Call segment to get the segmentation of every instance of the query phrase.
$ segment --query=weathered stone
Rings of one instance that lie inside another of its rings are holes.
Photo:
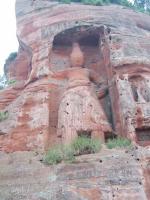
[[[28,200],[26,199],[35,200],[66,200],[70,199],[75,200],[113,200],[111,199],[120,200],[133,199],[144,200],[149,200],[149,182],[150,177],[148,165],[149,153],[150,153],[149,149],[144,150],[141,148],[137,150],[128,150],[127,154],[125,150],[102,150],[100,154],[82,156],[77,158],[78,163],[74,164],[59,164],[59,165],[50,167],[43,164],[39,161],[39,156],[31,152],[22,152],[7,154],[1,153],[0,156],[1,161],[0,164],[0,199],[6,200],[10,199],[15,200]]]
[[[5,66],[5,73],[8,79],[17,81],[0,92],[0,111],[8,113],[8,118],[0,122],[0,199],[5,200],[99,200],[124,200],[129,199],[134,200],[146,200],[150,199],[150,114],[150,16],[132,11],[120,6],[88,6],[77,3],[63,4],[47,0],[16,0],[17,34],[20,46],[16,59]],[[39,153],[59,143],[70,143],[76,136],[84,134],[104,141],[114,134],[131,139],[136,145],[136,149],[116,150],[103,149],[100,153],[93,155],[86,155],[76,158],[76,162],[72,164],[61,164],[49,167],[39,161],[44,157]]]
[[[150,141],[150,136],[149,132],[150,128],[150,113],[149,108],[150,96],[149,71],[150,61],[149,57],[150,49],[149,39],[150,37],[150,29],[149,16],[126,9],[120,6],[104,6],[100,7],[92,6],[87,6],[76,3],[68,5],[44,0],[28,1],[30,0],[16,0],[17,34],[20,46],[17,58],[7,67],[6,74],[9,79],[15,79],[18,86],[10,87],[1,92],[0,104],[1,110],[8,110],[9,114],[8,119],[0,123],[0,131],[5,134],[0,135],[0,149],[7,151],[41,149],[48,148],[62,141],[68,143],[79,132],[93,132],[92,136],[101,138],[101,140],[107,138],[114,133],[128,138],[141,145],[149,145]],[[67,109],[66,104],[69,100],[71,103],[69,109],[70,113],[66,119],[63,111]],[[91,102],[93,110],[90,110],[90,106],[87,102]],[[72,44],[76,44],[75,49]],[[61,131],[62,127],[66,131]]]

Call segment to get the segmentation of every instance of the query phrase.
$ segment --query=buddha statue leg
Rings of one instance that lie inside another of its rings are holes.
[[[58,137],[61,137],[63,143],[69,143],[75,139],[79,134],[79,132],[83,131],[83,135],[89,132],[91,132],[91,137],[95,137],[101,139],[99,140],[104,141],[104,133],[108,131],[108,132],[111,131],[111,127],[107,120],[104,112],[97,98],[93,97],[88,86],[78,86],[65,92],[61,101],[60,104],[58,116],[58,128],[57,133]]]

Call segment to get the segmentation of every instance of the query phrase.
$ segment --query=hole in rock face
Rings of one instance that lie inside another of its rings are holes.
[[[104,134],[105,138],[105,142],[106,142],[110,139],[114,139],[117,138],[117,135],[116,135],[111,132],[105,132]]]
[[[71,68],[70,67],[70,55],[72,51],[72,49],[73,43],[77,43],[79,44],[84,56],[84,68],[86,68],[91,69],[99,73],[104,76],[106,76],[106,69],[104,65],[104,62],[101,47],[101,41],[103,37],[103,28],[101,27],[85,26],[79,26],[68,29],[67,29],[61,32],[54,37],[53,44],[52,52],[49,54],[51,55],[50,64],[53,71],[57,71],[61,69]]]
[[[92,27],[88,26],[78,26],[80,27],[76,27],[69,29],[68,29],[58,34],[54,37],[53,45],[53,49],[58,46],[73,46],[71,45],[75,42],[78,42],[82,47],[82,45],[91,46],[98,46],[99,44],[99,40],[101,32],[101,28]]]
[[[99,44],[99,35],[98,34],[94,34],[92,33],[91,35],[87,35],[82,37],[79,41],[79,44],[82,46],[98,46]]]
[[[137,142],[141,145],[143,145],[150,144],[150,128],[144,128],[146,129],[142,128],[140,129],[136,129]]]
[[[145,141],[149,140],[150,142],[150,128],[148,129],[136,129],[136,134],[139,141]]]
[[[133,95],[134,101],[136,101],[137,103],[138,99],[137,88],[133,85],[131,85],[131,87]]]
[[[92,131],[90,130],[78,130],[77,133],[78,136],[81,137],[86,137],[91,138]]]
[[[131,84],[131,87],[133,95],[135,101],[140,103],[141,101],[142,98],[142,101],[149,102],[150,102],[150,90],[147,84],[147,80],[143,77],[139,75],[135,75],[133,76],[129,79],[129,80]]]

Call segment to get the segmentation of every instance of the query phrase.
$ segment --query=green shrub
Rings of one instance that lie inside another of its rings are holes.
[[[5,62],[8,63],[9,63],[15,60],[17,56],[17,52],[12,52],[12,54],[11,52]]]
[[[74,150],[71,145],[65,145],[67,146],[64,145],[62,150],[63,152],[63,160],[67,162],[73,162],[75,159],[74,153],[75,154]]]
[[[16,80],[9,80],[7,83],[8,85],[12,85],[16,83]]]
[[[113,4],[121,5],[132,9],[136,11],[143,12],[147,14],[150,14],[150,11],[149,6],[145,6],[147,7],[145,9],[144,2],[143,0],[142,5],[140,1],[139,2],[135,1],[123,0],[58,0],[58,2],[63,3],[70,4],[68,3],[74,2],[81,3],[89,5],[102,6],[102,5]],[[149,4],[147,3],[146,3],[147,5]]]
[[[83,137],[78,137],[78,138],[74,140],[74,142],[69,145],[59,145],[54,147],[47,152],[45,157],[44,159],[45,163],[50,164],[50,165],[57,164],[63,161],[68,162],[72,162],[75,160],[75,156],[86,154],[95,153],[99,151],[101,147],[101,144],[99,140],[93,139],[88,138],[84,136],[85,137],[81,136]]]
[[[103,0],[82,0],[81,2],[84,4],[91,5],[102,6],[103,4]]]
[[[71,0],[59,0],[60,3],[70,4],[71,2]]]
[[[75,155],[79,155],[88,154],[95,153],[99,151],[101,147],[101,143],[100,141],[96,139],[92,139],[84,136],[81,136],[76,139],[75,140],[71,145],[74,150]]]
[[[63,156],[62,151],[60,146],[56,146],[56,147],[51,148],[53,149],[48,150],[47,155],[46,153],[45,159],[44,159],[46,163],[52,165],[52,164],[56,164],[60,163],[63,159]]]
[[[73,162],[75,159],[74,155],[74,151],[71,147],[70,145],[59,145],[57,146],[56,146],[49,150],[46,154],[45,159],[44,159],[46,163],[51,165],[61,163],[63,160],[67,162]]]
[[[5,75],[1,76],[0,77],[0,90],[4,89],[4,87],[5,89],[7,84],[7,80],[5,76]]]
[[[8,112],[6,111],[3,112],[2,110],[0,113],[0,122],[6,120],[8,117]]]
[[[116,148],[122,148],[126,147],[131,146],[131,141],[125,138],[118,137],[118,138],[111,139],[110,138],[106,144],[109,149]]]

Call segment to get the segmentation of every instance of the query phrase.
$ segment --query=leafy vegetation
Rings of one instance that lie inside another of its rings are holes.
[[[0,76],[0,90],[4,89],[6,87],[6,83],[7,81],[5,76],[3,75],[4,76]]]
[[[0,111],[0,122],[6,120],[8,117],[8,111]]]
[[[77,2],[90,5],[100,6],[108,4],[116,4],[131,8],[132,9],[137,11],[142,12],[149,14],[150,14],[150,0],[133,0],[131,4],[131,1],[127,0],[60,0],[58,1],[62,3],[66,3],[68,4],[72,2]]]
[[[13,61],[14,61],[17,56],[17,52],[12,52],[12,54],[11,52],[5,62],[5,63],[9,63]]]
[[[131,146],[131,141],[125,138],[118,137],[118,138],[111,139],[110,138],[106,144],[109,149],[116,148],[122,148]]]
[[[64,3],[79,2],[83,3],[84,4],[94,5],[98,6],[102,6],[103,5],[112,3],[116,4],[123,5],[127,6],[132,5],[131,3],[126,0],[59,0],[59,2]]]
[[[56,164],[57,164],[63,161],[68,162],[72,162],[75,160],[75,156],[86,154],[95,153],[99,151],[101,147],[101,144],[99,140],[93,139],[88,138],[84,136],[85,137],[81,136],[83,137],[79,137],[73,141],[70,145],[59,145],[54,147],[48,151],[44,159],[46,163],[51,165]]]
[[[9,85],[12,85],[16,83],[16,80],[12,80],[14,79],[7,81],[8,86]]]
[[[135,7],[143,9],[147,11],[150,11],[150,0],[134,0],[134,5]]]
[[[4,75],[2,76],[0,76],[0,90],[4,89],[8,86],[13,84],[16,83],[16,80],[8,80],[7,73],[9,70],[9,64],[15,60],[17,56],[17,52],[13,52],[11,53],[10,53],[8,57],[5,61],[4,68]]]
[[[102,6],[104,4],[103,1],[104,0],[82,0],[82,3],[89,5],[91,5]]]
[[[57,147],[54,147],[48,151],[45,157],[45,162],[48,164],[53,165],[51,164],[56,164],[60,163],[63,159],[63,156],[62,151],[60,146],[55,146]]]
[[[51,165],[56,164],[57,164],[63,161],[63,160],[67,162],[73,162],[75,158],[74,155],[74,151],[69,144],[68,146],[66,145],[56,145],[58,146],[54,146],[52,149],[48,150],[48,151],[45,157],[45,161],[46,163]]]
[[[0,78],[0,90],[2,90],[6,88],[11,85],[15,84],[16,82],[17,81],[13,79],[11,80],[7,80],[5,76],[1,77]]]
[[[75,153],[75,155],[79,155],[88,154],[95,153],[99,151],[101,147],[101,143],[100,141],[96,139],[92,139],[84,136],[81,136],[77,138],[72,144],[72,148],[74,149]]]
[[[69,4],[71,3],[71,0],[59,0],[59,2]]]

